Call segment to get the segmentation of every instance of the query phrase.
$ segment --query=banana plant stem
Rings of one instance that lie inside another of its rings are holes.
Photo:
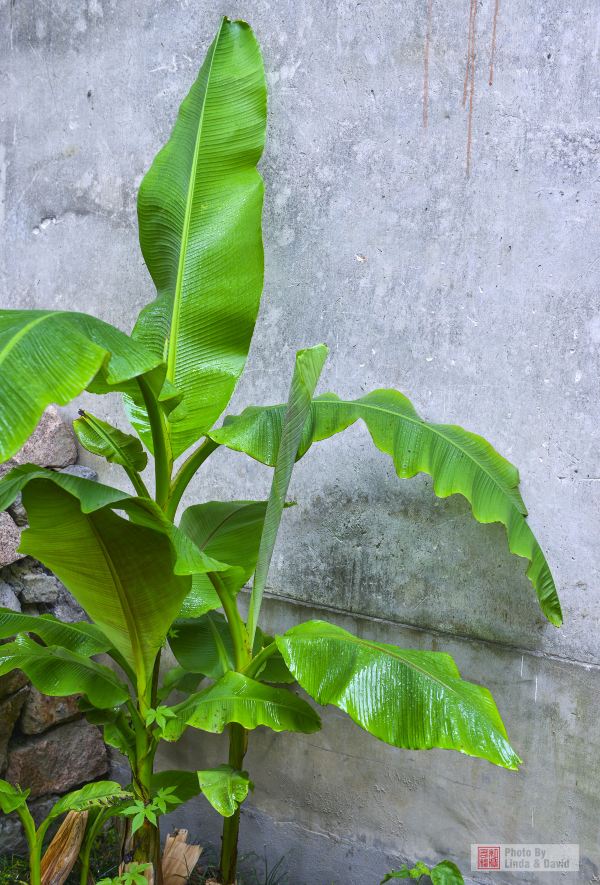
[[[140,375],[138,382],[147,412],[152,434],[155,461],[156,503],[164,509],[168,501],[172,466],[172,458],[165,425],[165,420],[158,403],[147,381]]]
[[[219,445],[211,440],[207,438],[186,460],[181,466],[174,478],[171,487],[169,498],[165,512],[168,518],[173,520],[176,514],[179,503],[189,483],[202,464]]]
[[[232,639],[236,669],[242,671],[250,662],[252,658],[251,647],[245,625],[238,611],[235,599],[233,598],[217,573],[209,572],[208,577],[216,591],[227,619]]]
[[[240,817],[240,809],[239,806],[233,816],[224,819],[220,865],[221,878],[223,885],[235,885],[237,866],[238,844]],[[236,770],[241,770],[247,749],[248,733],[242,726],[233,722],[229,727],[230,744],[229,749],[229,764]]]

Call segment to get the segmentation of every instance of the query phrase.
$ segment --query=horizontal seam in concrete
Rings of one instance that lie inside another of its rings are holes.
[[[450,632],[385,618],[351,611],[343,608],[300,600],[282,593],[266,590],[265,594],[270,600],[281,601],[303,608],[320,610],[353,618],[411,630],[427,635],[441,636],[453,640],[465,641],[476,644],[480,644],[508,650],[523,655],[569,664],[587,669],[600,671],[600,663],[564,656],[553,652],[531,649],[499,641]]]

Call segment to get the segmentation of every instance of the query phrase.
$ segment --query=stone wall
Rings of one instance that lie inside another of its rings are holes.
[[[43,817],[57,796],[79,785],[104,775],[110,766],[100,730],[88,724],[80,714],[76,697],[50,698],[41,694],[19,670],[0,677],[0,776],[29,790],[35,817]],[[51,614],[63,621],[72,622],[85,619],[85,615],[60,581],[39,563],[17,552],[21,529],[26,525],[26,514],[19,500],[8,511],[0,514],[0,606],[29,614]],[[0,465],[3,475],[12,465],[30,463],[96,479],[96,474],[90,468],[76,464],[77,449],[73,433],[56,408],[50,407],[45,413],[37,429],[25,446],[8,465]],[[24,849],[24,843],[18,817],[0,815],[0,853]]]

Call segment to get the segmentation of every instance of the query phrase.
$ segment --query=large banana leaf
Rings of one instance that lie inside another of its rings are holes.
[[[253,643],[257,627],[262,599],[287,493],[303,430],[310,411],[311,401],[329,349],[324,345],[318,345],[297,353],[281,435],[259,549],[252,592],[249,607],[247,628],[250,642]]]
[[[33,633],[44,641],[45,645],[53,645],[60,646],[81,655],[93,655],[107,652],[111,646],[110,642],[95,625],[87,622],[71,623],[64,623],[49,615],[36,616],[25,614],[8,609],[0,608],[0,640],[22,632]]]
[[[183,514],[179,527],[203,553],[217,560],[231,564],[233,568],[221,577],[229,593],[236,594],[249,579],[254,571],[268,502],[253,501],[220,502],[212,501],[189,507]],[[207,612],[221,607],[221,602],[210,580],[204,574],[196,574],[193,578],[191,592],[184,602],[181,613],[182,617],[199,617]]]
[[[20,311],[0,311],[0,462],[8,460],[23,444],[35,428],[46,406],[52,403],[65,405],[86,388],[96,391],[131,389],[131,379],[150,372],[161,364],[163,358],[108,324],[81,313],[58,311]]]
[[[40,645],[28,637],[21,635],[12,642],[0,646],[0,676],[19,668],[25,673],[37,689],[46,695],[62,697],[77,693],[85,694],[94,707],[107,708],[116,706],[127,700],[129,696],[128,690],[111,669],[94,661],[90,658],[59,647],[48,647]]]
[[[471,503],[474,517],[481,523],[500,522],[506,527],[510,551],[529,560],[527,574],[535,589],[544,615],[557,627],[562,623],[562,613],[554,581],[543,553],[526,520],[527,512],[519,491],[519,476],[516,468],[496,452],[486,440],[455,425],[429,424],[420,417],[406,397],[394,390],[378,390],[352,401],[343,401],[329,392],[313,400],[309,418],[305,424],[297,457],[306,453],[312,443],[328,438],[362,419],[365,423],[377,448],[392,457],[397,474],[400,478],[410,478],[422,472],[432,475],[436,496],[446,497],[459,492]],[[212,439],[235,450],[244,452],[264,464],[275,465],[282,435],[285,405],[266,407],[249,407],[238,417],[228,418],[223,427],[209,434]]]
[[[358,638],[339,627],[320,621],[310,621],[293,628],[277,639],[277,644],[290,671],[305,690],[321,704],[333,704],[346,712],[356,723],[379,739],[394,746],[409,749],[429,749],[434,747],[457,750],[469,755],[483,758],[505,768],[516,769],[520,760],[508,742],[505,729],[491,694],[485,688],[462,680],[453,659],[444,653],[400,649],[395,646]]]
[[[149,498],[132,496],[120,490],[73,475],[59,473],[27,464],[14,469],[0,481],[0,510],[6,509],[29,484],[34,486],[40,481],[46,481],[68,492],[79,500],[82,512],[88,514],[106,508],[124,511],[133,523],[167,535],[176,553],[175,574],[184,576],[211,571],[225,574],[236,568],[207,556],[191,541],[189,537],[170,522],[158,506]]]
[[[39,479],[25,486],[23,498],[31,526],[22,534],[21,551],[40,560],[57,575],[136,673],[139,693],[143,694],[151,677],[154,661],[190,587],[191,578],[174,574],[177,557],[169,536],[157,526],[153,529],[120,517],[108,507],[84,513],[79,499],[47,479]]]
[[[266,123],[266,88],[260,50],[249,25],[224,18],[197,79],[182,104],[170,140],[158,154],[141,185],[137,202],[141,250],[159,294],[156,300],[142,311],[134,330],[133,338],[144,343],[157,358],[168,360],[168,378],[184,393],[182,405],[172,414],[172,447],[175,458],[211,427],[226,405],[244,366],[258,310],[263,279],[263,253],[261,231],[263,183],[256,167],[264,146]],[[143,435],[147,432],[141,409],[130,410],[130,418]]]
[[[235,671],[230,671],[212,685],[171,709],[176,716],[168,720],[162,732],[162,737],[169,741],[177,741],[187,726],[214,733],[221,733],[228,723],[236,722],[248,729],[265,726],[277,732],[288,731],[311,733],[320,729],[320,719],[310,705],[289,691],[260,683]]]

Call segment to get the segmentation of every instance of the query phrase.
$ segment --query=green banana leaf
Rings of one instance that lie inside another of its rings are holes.
[[[182,104],[170,139],[156,157],[139,190],[138,205],[140,243],[144,259],[158,291],[158,298],[141,312],[132,335],[168,366],[167,378],[183,393],[183,403],[171,415],[172,450],[176,458],[209,429],[227,404],[245,364],[259,306],[263,280],[263,251],[261,233],[263,182],[255,167],[263,150],[266,125],[266,88],[260,48],[248,24],[224,18],[196,81]],[[138,398],[126,404],[133,424],[145,440],[149,432]]]
[[[116,706],[126,701],[130,697],[127,688],[111,669],[94,661],[89,657],[55,646],[46,647],[41,645],[24,635],[20,635],[12,642],[0,646],[0,676],[17,669],[22,670],[39,691],[50,696],[62,697],[77,693],[83,693],[95,707],[108,708]]]
[[[47,479],[39,479],[26,485],[23,491],[23,501],[29,517],[29,528],[22,534],[21,551],[41,561],[56,574],[135,672],[139,691],[142,696],[151,679],[155,659],[190,587],[191,578],[175,574],[177,556],[168,534],[157,524],[153,529],[116,515],[109,507],[83,512],[81,500]]]
[[[431,869],[421,862],[417,862],[415,866],[411,868],[405,865],[399,870],[386,874],[380,884],[381,885],[393,879],[413,879],[420,880],[423,876],[427,876],[431,879],[432,885],[464,885],[464,880],[457,866],[451,861],[446,860],[439,863]]]
[[[235,669],[233,645],[229,628],[225,618],[221,615],[212,612],[195,619],[179,619],[175,621],[168,634],[169,645],[179,664],[190,673],[201,674],[216,680],[229,670]]]
[[[81,313],[58,311],[11,311],[0,311],[0,444],[0,462],[4,462],[17,452],[34,430],[45,408],[52,403],[65,405],[86,388],[94,391],[134,389],[130,380],[155,370],[162,362],[162,358],[109,324]]]
[[[264,591],[281,519],[285,505],[285,501],[304,426],[309,415],[312,398],[328,353],[328,348],[323,344],[300,351],[296,354],[295,366],[281,431],[281,435],[258,555],[248,614],[247,626],[250,643],[254,641]]]
[[[293,628],[276,640],[288,668],[305,691],[322,705],[332,704],[345,711],[356,723],[382,741],[397,747],[409,749],[453,749],[509,769],[516,769],[521,761],[509,744],[505,729],[491,694],[485,688],[462,680],[454,660],[445,653],[409,650],[356,637],[339,627],[320,621],[310,621]]]
[[[236,594],[250,578],[255,569],[266,510],[267,502],[257,501],[241,501],[223,502],[211,501],[187,508],[182,516],[179,527],[194,543],[200,551],[214,559],[230,564],[233,568],[222,576],[224,584],[231,594]],[[193,578],[191,592],[184,602],[180,613],[182,617],[199,617],[207,612],[221,607],[221,602],[211,582],[205,575],[197,574]]]
[[[107,461],[121,465],[127,470],[133,472],[143,471],[147,465],[147,457],[138,438],[123,432],[117,428],[87,412],[80,411],[80,417],[73,422],[73,428],[81,445],[89,452],[104,457]]]
[[[157,693],[157,698],[158,702],[162,702],[174,691],[181,691],[190,694],[196,691],[200,682],[204,679],[204,674],[190,673],[180,666],[176,666],[168,670],[163,679]]]
[[[133,795],[124,790],[119,783],[112,781],[98,781],[86,785],[61,797],[53,806],[46,820],[53,820],[61,815],[71,811],[80,812],[98,806],[108,807],[118,800],[127,798]]]
[[[135,497],[117,489],[73,475],[59,473],[32,465],[26,464],[11,470],[0,482],[0,509],[6,509],[29,484],[35,485],[39,480],[45,480],[68,492],[79,500],[82,512],[86,515],[106,508],[125,511],[132,522],[168,536],[176,553],[175,574],[185,576],[212,571],[225,574],[233,568],[226,563],[222,563],[202,553],[190,539],[167,519],[161,509],[150,499],[143,497]]]
[[[558,627],[562,622],[562,613],[554,581],[543,553],[526,520],[527,512],[519,491],[519,476],[516,468],[496,452],[486,440],[455,425],[429,424],[420,417],[406,397],[394,390],[378,390],[352,401],[342,401],[335,394],[325,393],[314,400],[304,428],[297,456],[302,457],[313,443],[330,437],[362,419],[366,425],[377,448],[392,457],[399,478],[410,478],[423,471],[433,477],[435,494],[442,498],[461,493],[471,504],[474,517],[481,523],[500,522],[506,527],[510,551],[529,560],[527,574],[535,589],[543,612],[550,622]],[[238,417],[229,417],[222,427],[208,434],[214,441],[235,450],[244,452],[262,463],[275,465],[282,435],[285,405],[264,407],[249,407]]]
[[[39,637],[46,645],[59,646],[81,655],[95,655],[109,651],[112,645],[96,625],[87,622],[71,623],[64,623],[50,615],[33,616],[0,607],[0,640],[23,632],[32,633]]]
[[[230,671],[212,685],[170,709],[176,716],[167,721],[161,735],[167,741],[177,741],[187,726],[214,733],[221,733],[228,723],[235,722],[250,730],[263,725],[276,732],[287,731],[310,733],[320,730],[320,718],[310,705],[289,691],[260,683],[235,671]]]
[[[216,811],[224,817],[231,817],[237,810],[240,804],[245,800],[252,785],[247,773],[236,770],[228,765],[221,765],[213,769],[197,771],[198,781],[203,794]]]
[[[23,790],[19,787],[13,785],[0,778],[0,809],[4,814],[8,814],[26,805],[26,801],[30,793],[30,789]]]

